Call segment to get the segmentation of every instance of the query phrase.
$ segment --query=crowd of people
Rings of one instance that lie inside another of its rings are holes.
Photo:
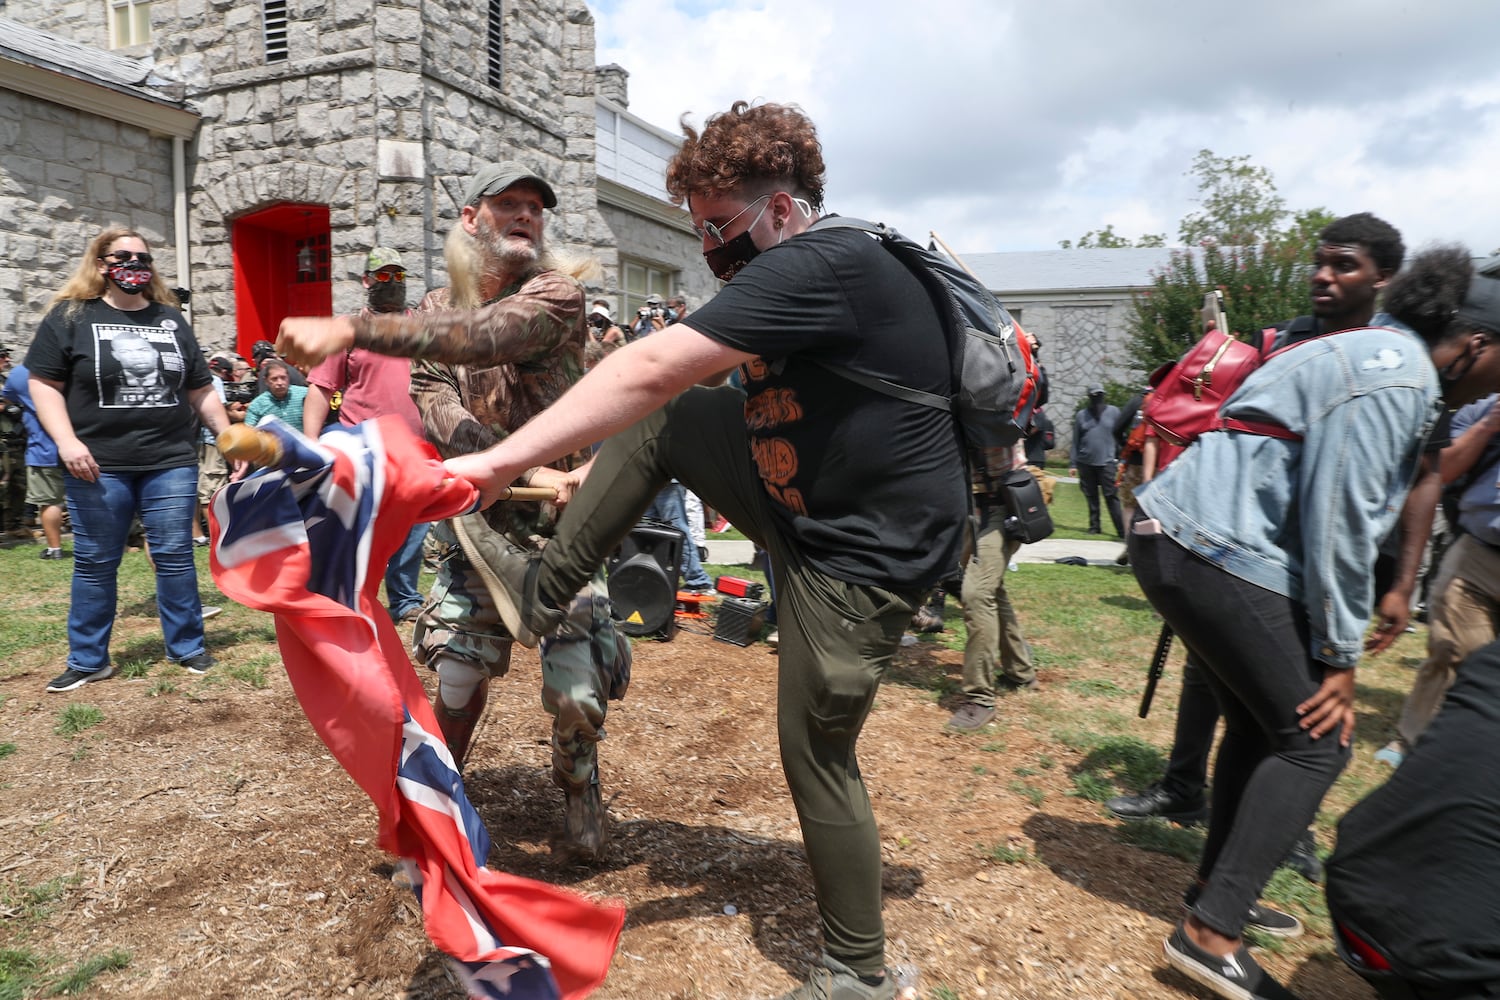
[[[139,233],[108,227],[91,242],[5,386],[22,427],[25,491],[45,534],[44,559],[62,559],[63,508],[71,521],[74,559],[67,668],[46,690],[63,693],[109,677],[116,571],[137,518],[150,548],[167,658],[197,673],[210,669],[192,550],[214,490],[248,470],[223,462],[211,440],[232,422],[277,418],[315,437],[378,416],[398,416],[482,493],[483,511],[412,531],[384,578],[392,619],[411,623],[415,661],[436,673],[435,713],[454,761],[468,758],[491,680],[508,672],[514,642],[540,648],[542,703],[552,717],[552,779],[563,793],[563,853],[584,863],[602,859],[609,841],[598,754],[609,704],[629,687],[631,648],[613,620],[601,566],[646,512],[693,534],[688,499],[722,514],[767,553],[778,617],[778,740],[813,879],[824,947],[821,964],[783,1000],[887,1000],[897,995],[886,965],[879,834],[856,756],[859,734],[906,629],[940,615],[944,591],[960,593],[967,633],[961,701],[947,727],[973,733],[995,722],[1001,693],[1037,686],[1036,666],[1004,581],[1021,541],[1008,529],[996,476],[1042,462],[1055,441],[1043,374],[1022,438],[970,465],[949,414],[839,377],[847,363],[895,384],[946,397],[952,390],[944,322],[914,272],[856,229],[823,227],[825,168],[814,123],[793,106],[739,103],[686,134],[667,171],[666,190],[689,210],[721,292],[699,308],[652,294],[628,321],[585,291],[598,265],[547,246],[544,220],[559,198],[542,174],[508,161],[476,170],[444,249],[449,284],[409,309],[400,252],[372,247],[361,279],[367,306],[352,316],[289,319],[252,357],[202,351]],[[1366,213],[1336,220],[1321,233],[1310,275],[1310,314],[1282,323],[1277,349],[1223,407],[1224,425],[1180,449],[1154,435],[1144,392],[1120,410],[1096,384],[1074,416],[1068,463],[1088,499],[1089,532],[1101,534],[1106,513],[1147,598],[1188,652],[1174,746],[1161,782],[1108,803],[1116,816],[1208,823],[1206,846],[1165,949],[1168,963],[1225,998],[1289,997],[1247,951],[1244,928],[1291,936],[1301,925],[1258,899],[1274,868],[1288,859],[1318,878],[1308,826],[1350,754],[1356,662],[1405,630],[1442,485],[1455,483],[1449,524],[1460,534],[1432,574],[1430,654],[1385,757],[1397,776],[1348,815],[1327,875],[1341,953],[1387,997],[1488,997],[1500,982],[1500,912],[1478,888],[1458,892],[1463,920],[1434,898],[1454,881],[1418,844],[1440,844],[1470,870],[1500,860],[1500,838],[1487,820],[1498,790],[1456,776],[1493,745],[1500,692],[1493,683],[1500,462],[1500,281],[1474,274],[1467,251],[1449,246],[1407,257],[1398,231]],[[493,503],[511,485],[548,486],[556,503]],[[424,598],[416,584],[428,533],[439,556],[435,586]],[[1381,887],[1390,885],[1445,938],[1417,932]],[[688,540],[682,573],[688,589],[712,587]],[[1220,717],[1225,725],[1210,781],[1210,746]]]

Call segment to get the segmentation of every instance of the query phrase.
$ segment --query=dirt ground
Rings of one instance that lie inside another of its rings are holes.
[[[131,998],[354,997],[463,998],[423,934],[412,894],[391,884],[391,861],[374,846],[375,811],[313,736],[269,647],[265,687],[180,676],[169,695],[154,677],[110,680],[60,697],[41,692],[56,663],[0,680],[0,728],[19,751],[0,761],[0,885],[11,890],[57,878],[76,879],[51,913],[25,928],[29,948],[76,959],[117,947],[131,953],[128,968],[95,978],[88,995]],[[767,998],[798,983],[820,948],[809,876],[777,757],[774,724],[775,653],[762,643],[743,648],[684,631],[673,642],[637,642],[632,690],[609,714],[602,771],[613,834],[608,861],[594,869],[565,866],[550,853],[562,799],[548,782],[548,721],[539,704],[535,652],[519,650],[510,677],[496,684],[465,778],[495,842],[489,865],[627,903],[629,918],[601,998]],[[908,649],[882,691],[859,747],[881,828],[889,960],[918,966],[925,999],[1206,996],[1166,967],[1160,953],[1191,870],[1186,862],[1124,844],[1097,804],[1069,795],[1069,753],[1015,721],[1016,699],[1064,699],[1061,684],[1007,698],[999,725],[974,737],[943,733],[951,708],[932,693],[961,668],[960,654],[926,642]],[[1327,941],[1309,937],[1262,961],[1307,1000],[1371,996],[1331,955]],[[268,619],[237,607],[212,626],[243,644],[268,643]],[[70,701],[98,706],[105,721],[75,738],[56,734],[58,711]],[[1042,804],[1014,790],[1014,769],[1032,763]],[[1022,861],[996,861],[996,847]]]

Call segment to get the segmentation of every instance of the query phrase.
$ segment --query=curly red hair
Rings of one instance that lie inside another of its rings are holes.
[[[753,106],[747,101],[736,101],[729,111],[709,116],[700,135],[684,118],[680,123],[686,139],[667,167],[666,188],[674,204],[680,205],[694,193],[723,194],[736,193],[757,195],[780,189],[807,200],[815,211],[822,209],[825,168],[820,144],[812,121],[795,105],[765,104]]]

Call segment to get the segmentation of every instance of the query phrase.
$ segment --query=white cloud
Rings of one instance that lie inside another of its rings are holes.
[[[1167,3],[1125,4],[1100,0],[932,0],[919,4],[894,0],[753,0],[749,3],[612,0],[595,5],[599,62],[618,62],[630,72],[631,111],[673,130],[684,112],[696,123],[740,98],[798,103],[817,122],[826,150],[830,209],[887,221],[917,237],[934,228],[958,251],[1046,249],[1112,222],[1120,233],[1175,232],[1196,191],[1185,172],[1201,147],[1225,156],[1246,154],[1271,171],[1289,207],[1376,212],[1400,227],[1412,246],[1437,238],[1461,240],[1480,253],[1500,246],[1500,202],[1486,190],[1500,144],[1500,67],[1491,54],[1500,30],[1500,6],[1484,0],[1452,0],[1423,6],[1398,0],[1322,0],[1189,10]]]

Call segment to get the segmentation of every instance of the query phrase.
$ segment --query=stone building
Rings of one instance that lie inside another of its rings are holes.
[[[363,303],[358,278],[370,245],[395,246],[406,260],[411,301],[445,281],[441,243],[457,217],[466,180],[486,161],[516,159],[550,179],[561,201],[547,221],[552,245],[597,253],[605,270],[597,291],[629,305],[636,267],[648,267],[653,280],[690,291],[710,282],[684,214],[657,196],[617,177],[613,160],[600,198],[594,143],[603,100],[597,98],[593,17],[581,0],[138,0],[6,0],[0,25],[0,134],[15,153],[0,164],[0,286],[1,318],[24,338],[97,226],[119,220],[142,230],[157,251],[168,281],[192,290],[192,319],[204,345],[247,350],[288,315],[353,311]],[[623,72],[614,109],[633,127],[654,131],[624,111]],[[686,274],[689,257],[702,275]]]
[[[1166,268],[1174,251],[1169,248],[1126,248],[1122,249],[1083,249],[967,254],[964,259],[1025,330],[1035,334],[1042,343],[1041,359],[1049,376],[1051,397],[1047,409],[1056,425],[1058,442],[1052,461],[1066,461],[1066,451],[1071,442],[1071,420],[1090,383],[1136,383],[1145,376],[1134,368],[1127,349],[1133,294],[1151,287],[1153,273]]]

